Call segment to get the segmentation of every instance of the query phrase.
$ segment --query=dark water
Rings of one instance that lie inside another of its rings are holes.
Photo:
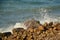
[[[49,22],[47,21],[51,22],[49,21],[56,21],[60,22],[60,0],[0,0],[0,31],[7,31],[14,27],[14,26],[16,23],[20,23],[28,19],[32,19],[33,18],[40,21],[42,23],[45,21]]]

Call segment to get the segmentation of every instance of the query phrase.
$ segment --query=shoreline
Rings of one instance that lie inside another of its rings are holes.
[[[10,32],[6,32],[0,33],[0,40],[55,40],[58,39],[56,40],[60,39],[60,23],[56,22],[58,23],[48,22],[50,23],[44,22],[46,23],[42,24],[38,21],[36,20],[29,20],[25,22],[24,21],[24,25],[28,28],[24,29],[23,27],[19,28],[16,28],[12,29],[12,33]],[[48,39],[46,39],[46,38],[47,38]]]

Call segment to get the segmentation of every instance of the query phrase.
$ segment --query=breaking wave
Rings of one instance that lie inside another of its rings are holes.
[[[30,19],[34,19],[40,21],[41,23],[44,23],[44,22],[50,22],[53,21],[53,22],[60,22],[60,4],[59,3],[57,3],[58,1],[56,2],[55,0],[53,0],[49,2],[49,1],[47,2],[47,1],[45,1],[44,2],[41,0],[41,2],[39,2],[40,0],[37,2],[36,1],[33,1],[33,2],[27,0],[25,1],[23,0],[20,0],[20,1],[12,1],[12,0],[11,1],[4,1],[4,0],[2,0],[2,2],[0,1],[0,3],[1,5],[0,5],[0,32],[6,32],[6,31],[11,31],[13,28],[18,28],[18,27],[25,28],[26,29],[26,26],[23,24],[25,20],[25,21]],[[26,2],[27,1],[27,2]],[[53,2],[52,2],[53,1]],[[51,5],[52,4],[52,5]]]

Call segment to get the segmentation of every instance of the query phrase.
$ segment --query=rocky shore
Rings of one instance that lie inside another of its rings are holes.
[[[60,40],[60,23],[56,23],[50,22],[51,23],[44,22],[46,23],[42,24],[38,21],[36,20],[29,20],[24,23],[24,24],[27,28],[28,29],[20,28],[16,28],[12,29],[12,33],[10,32],[8,32],[0,33],[0,40]]]

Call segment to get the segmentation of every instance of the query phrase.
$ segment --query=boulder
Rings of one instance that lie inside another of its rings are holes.
[[[45,27],[49,26],[48,25],[48,23],[46,22],[42,25]]]
[[[17,33],[22,32],[25,30],[22,28],[15,28],[12,30],[13,34],[17,32]]]
[[[40,22],[33,19],[31,20],[29,20],[25,22],[24,21],[24,25],[27,27],[38,27],[40,24],[41,26]]]
[[[51,26],[56,27],[60,25],[60,23],[55,23]]]
[[[33,27],[29,27],[27,30],[27,31],[32,33],[34,30],[34,28]]]
[[[0,40],[2,40],[2,38],[0,38]]]
[[[58,30],[60,30],[60,25],[55,28]]]
[[[53,22],[51,22],[47,25],[50,26],[54,25],[53,24]]]
[[[54,25],[51,25],[55,28],[53,29],[60,30],[60,23],[54,23]]]
[[[38,30],[40,30],[40,31],[44,30],[44,26],[40,25],[42,26],[38,26]]]
[[[3,37],[3,33],[0,33],[0,38]]]
[[[3,35],[8,37],[9,36],[11,35],[11,32],[4,32]]]

